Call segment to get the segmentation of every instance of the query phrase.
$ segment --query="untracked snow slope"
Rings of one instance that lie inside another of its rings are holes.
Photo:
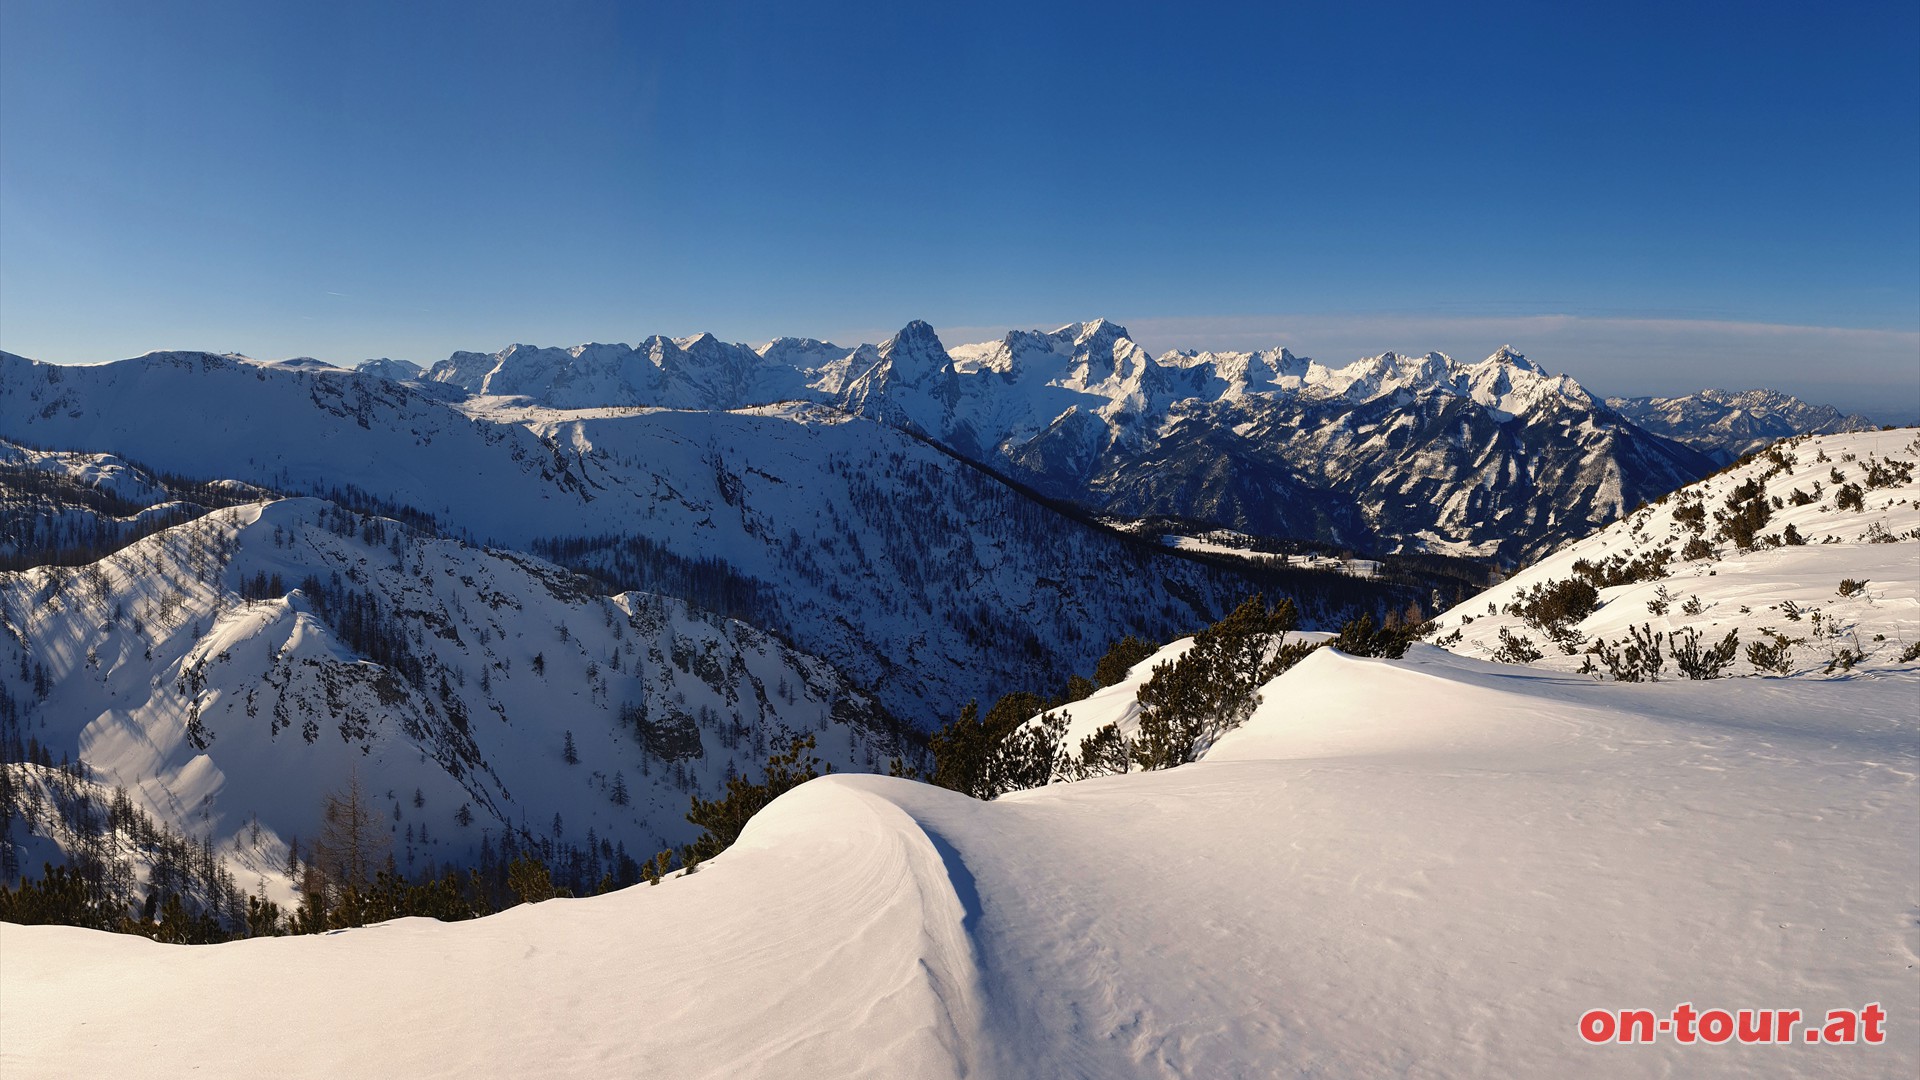
[[[899,779],[837,775],[796,788],[755,818],[737,846],[690,877],[448,926],[413,919],[321,937],[186,948],[62,927],[0,927],[0,1065],[9,1077],[93,1075],[669,1075],[681,1077],[1856,1076],[1911,1076],[1920,1065],[1920,849],[1913,677],[1623,685],[1472,660],[1418,645],[1406,661],[1368,661],[1321,650],[1267,687],[1257,714],[1194,766],[1042,788],[986,803]],[[1857,1008],[1878,1000],[1889,1014],[1882,1046],[1586,1046],[1575,1025],[1588,1008]]]

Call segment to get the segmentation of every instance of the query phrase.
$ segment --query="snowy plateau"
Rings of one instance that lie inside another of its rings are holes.
[[[0,672],[9,878],[105,852],[135,897],[177,872],[133,829],[75,820],[74,806],[118,804],[203,853],[209,879],[291,909],[303,886],[289,859],[327,831],[328,793],[363,788],[400,874],[475,866],[508,842],[552,862],[576,893],[457,923],[410,917],[325,933],[181,946],[72,926],[0,924],[0,1073],[9,1076],[657,1075],[715,1077],[1914,1076],[1920,1056],[1920,439],[1765,392],[1605,402],[1506,348],[1478,363],[1388,354],[1334,368],[1278,351],[1149,355],[1111,322],[949,348],[922,322],[873,347],[784,338],[757,349],[701,338],[456,355],[431,367],[380,359],[355,370],[184,352],[71,368],[0,354]],[[1014,689],[1050,696],[1126,634],[1156,643],[1128,672],[1064,705],[1067,748],[1103,729],[1138,737],[1153,674],[1251,590],[1293,595],[1303,619],[1284,644],[1323,644],[1351,616],[1443,607],[1399,659],[1316,648],[1260,687],[1252,713],[1180,767],[1049,782],[984,801],[889,772],[927,769],[930,727]],[[1588,1009],[1674,1008],[1885,1009],[1879,1045],[1588,1045],[1577,1026]],[[586,896],[619,865],[695,839],[686,811],[803,734],[833,771],[782,793],[698,871]],[[1112,526],[1145,520],[1369,556],[1377,575],[1283,570],[1229,552],[1171,547]],[[1487,589],[1415,571],[1468,557],[1512,572]]]

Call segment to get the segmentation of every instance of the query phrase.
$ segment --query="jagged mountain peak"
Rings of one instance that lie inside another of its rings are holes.
[[[1416,357],[1390,351],[1377,356],[1362,358],[1340,368],[1330,368],[1314,363],[1306,364],[1301,371],[1301,386],[1309,395],[1344,399],[1358,404],[1402,393],[1419,393],[1448,388],[1456,370],[1452,360],[1443,354],[1435,352]]]
[[[1072,354],[1074,361],[1083,367],[1083,378],[1088,382],[1113,378],[1125,379],[1150,378],[1154,366],[1151,356],[1130,338],[1125,328],[1103,319],[1081,324],[1073,339]]]
[[[909,320],[889,341],[897,343],[908,342],[922,342],[940,346],[940,340],[934,327],[923,319]]]
[[[1510,345],[1502,345],[1484,361],[1484,363],[1516,367],[1525,370],[1544,374],[1543,369]]]
[[[1131,340],[1129,332],[1122,326],[1104,318],[1097,318],[1087,322],[1067,324],[1054,331],[1052,336],[1070,341],[1074,348],[1111,348],[1113,344],[1123,339]]]
[[[633,348],[625,343],[608,343],[590,342],[574,346],[566,351],[577,360],[594,359],[621,358],[633,352]]]
[[[1598,407],[1598,400],[1569,375],[1552,375],[1510,346],[1503,346],[1481,362],[1462,365],[1447,360],[1447,368],[1452,377],[1450,389],[1503,417],[1520,416],[1550,403],[1588,410]]]
[[[934,328],[925,321],[916,319],[906,324],[902,329],[880,346],[880,357],[898,367],[904,364],[915,369],[936,369],[951,363],[946,350]]]

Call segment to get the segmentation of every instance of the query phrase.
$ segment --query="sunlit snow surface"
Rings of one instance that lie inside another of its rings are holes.
[[[721,1077],[1534,1076],[1912,1076],[1920,1065],[1920,745],[1914,719],[1920,679],[1908,673],[1834,680],[1752,679],[1624,685],[1478,661],[1418,645],[1405,661],[1358,660],[1322,650],[1268,687],[1255,718],[1191,767],[1051,787],[986,803],[899,779],[838,775],[797,788],[756,818],[739,845],[692,876],[592,899],[551,902],[456,926],[413,919],[327,936],[190,948],[61,927],[0,927],[0,1071],[12,1076],[648,1075]],[[1585,1046],[1575,1024],[1589,1007],[1669,1009],[1687,1000],[1697,1007],[1829,1009],[1883,1002],[1889,1038],[1884,1046]]]
[[[1680,557],[1693,533],[1674,517],[1683,501],[1671,495],[1584,539],[1570,543],[1500,584],[1440,615],[1428,638],[1464,655],[1491,658],[1502,648],[1501,632],[1524,637],[1545,654],[1535,665],[1573,671],[1588,661],[1583,649],[1595,639],[1622,643],[1636,626],[1661,634],[1698,632],[1704,648],[1733,630],[1741,643],[1740,656],[1727,669],[1735,675],[1754,674],[1745,646],[1770,640],[1767,631],[1788,639],[1786,670],[1797,676],[1827,676],[1837,653],[1859,653],[1854,670],[1920,671],[1903,653],[1920,640],[1920,476],[1863,491],[1859,509],[1841,509],[1835,496],[1843,483],[1862,486],[1871,463],[1892,460],[1920,466],[1920,430],[1905,429],[1814,436],[1781,446],[1789,468],[1763,457],[1682,489],[1699,496],[1714,554],[1690,561]],[[1507,607],[1536,587],[1572,578],[1576,561],[1636,560],[1663,548],[1674,556],[1662,578],[1600,589],[1600,607],[1571,628],[1581,643],[1564,652]],[[1780,500],[1760,532],[1780,536],[1791,525],[1806,542],[1799,546],[1766,546],[1745,553],[1714,535],[1730,494],[1747,482],[1759,481],[1770,499]],[[1852,595],[1842,595],[1840,585],[1849,579],[1866,585]]]

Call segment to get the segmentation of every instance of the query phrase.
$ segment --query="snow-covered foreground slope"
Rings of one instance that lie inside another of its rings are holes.
[[[452,925],[410,920],[321,937],[184,948],[62,927],[0,927],[0,1059],[7,1075],[569,1075],[990,1077],[1261,1076],[1901,1076],[1920,1068],[1920,790],[1912,676],[1623,685],[1466,659],[1418,645],[1405,662],[1364,661],[1321,650],[1268,686],[1256,716],[1193,766],[1039,789],[985,804],[899,779],[839,775],[800,786],[758,816],[736,847],[689,878]],[[1585,1046],[1575,1024],[1588,1008],[1798,1008],[1811,1016],[1877,1001],[1888,1012],[1885,1046]]]
[[[1588,661],[1583,651],[1594,641],[1621,642],[1637,627],[1664,635],[1698,631],[1703,648],[1734,632],[1741,646],[1727,674],[1843,674],[1847,670],[1920,668],[1912,652],[1920,639],[1920,431],[1911,428],[1817,436],[1788,441],[1752,461],[1701,481],[1553,554],[1438,618],[1429,639],[1466,655],[1493,658],[1516,638],[1543,652],[1537,665],[1575,671]],[[1662,565],[1639,580],[1600,588],[1598,609],[1567,625],[1565,649],[1552,644],[1544,627],[1509,608],[1543,586],[1574,579],[1576,563],[1617,567],[1650,560]],[[1768,509],[1750,551],[1723,535],[1720,519],[1733,513],[1728,500],[1745,485],[1756,485]],[[1747,651],[1755,643],[1782,649],[1778,665],[1758,672]],[[1682,678],[1670,664],[1661,677]]]

